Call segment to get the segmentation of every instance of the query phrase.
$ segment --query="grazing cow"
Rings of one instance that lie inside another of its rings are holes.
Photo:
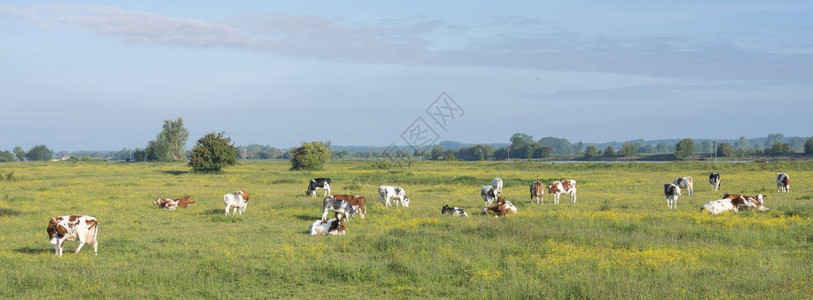
[[[572,180],[555,181],[550,185],[548,186],[548,190],[549,194],[553,195],[554,199],[554,204],[558,204],[559,200],[560,194],[565,193],[569,194],[571,199],[571,203],[575,204],[576,200],[576,191],[577,193],[576,185],[576,181],[571,179]]]
[[[778,193],[779,192],[789,193],[790,188],[791,188],[790,184],[790,180],[788,174],[784,173],[778,173],[776,179],[778,189]]]
[[[348,202],[360,216],[363,220],[365,218],[366,210],[366,200],[363,196],[357,195],[336,194],[338,195],[332,195],[329,197],[336,199],[344,200]]]
[[[688,191],[688,195],[693,195],[693,180],[691,176],[687,176],[685,177],[678,177],[674,179],[673,184],[677,185],[678,186],[682,189],[686,189]]]
[[[669,209],[676,209],[676,205],[678,198],[681,194],[681,190],[680,187],[674,184],[664,184],[664,193],[666,197],[667,203]]]
[[[392,186],[382,185],[378,188],[378,192],[380,196],[380,200],[385,207],[391,206],[390,201],[393,198],[396,208],[400,202],[403,207],[408,207],[410,199],[407,197],[405,191],[401,188]]]
[[[331,178],[316,178],[309,181],[309,186],[305,194],[314,197],[316,196],[315,191],[321,189],[325,191],[323,197],[330,194],[330,190]]]
[[[329,211],[333,211],[339,214],[342,214],[346,219],[348,215],[349,216],[353,216],[356,214],[356,210],[349,202],[344,200],[327,197],[323,201],[323,211],[322,220],[327,220],[327,215]]]
[[[491,205],[494,200],[496,199],[497,195],[496,195],[494,187],[490,185],[486,185],[481,187],[481,191],[480,194],[484,201],[486,206]]]
[[[156,205],[161,209],[176,210],[178,206],[178,202],[174,200],[166,198],[162,198],[158,197],[153,203],[153,205]]]
[[[50,220],[47,228],[47,232],[49,236],[50,242],[54,247],[56,254],[61,257],[63,253],[64,243],[67,240],[72,241],[78,238],[80,242],[79,246],[76,248],[75,253],[78,253],[86,243],[92,244],[94,249],[94,254],[97,254],[98,244],[97,238],[98,228],[98,223],[96,219],[90,216],[69,215],[67,216],[55,217]]]
[[[245,190],[241,190],[234,193],[226,194],[224,195],[225,211],[225,215],[228,216],[229,214],[229,209],[233,208],[232,215],[235,215],[239,211],[240,216],[246,210],[247,204],[249,200],[249,193]]]
[[[174,200],[177,204],[178,207],[182,207],[187,208],[189,204],[191,204],[195,203],[194,199],[190,196],[185,196],[184,198],[174,199]]]
[[[449,214],[456,217],[462,216],[469,217],[469,215],[462,209],[458,207],[451,207],[447,205],[442,206],[441,214],[444,215]]]
[[[494,178],[491,184],[491,185],[494,189],[494,194],[499,195],[500,195],[503,188],[503,180],[500,178]]]
[[[345,226],[343,221],[344,217],[340,214],[336,214],[335,218],[330,220],[316,220],[309,228],[309,234],[313,236],[322,235],[342,235],[346,234]]]
[[[715,200],[711,201],[704,205],[700,209],[701,211],[705,210],[715,215],[722,213],[726,211],[732,210],[737,213],[739,209],[750,207],[754,207],[754,204],[746,200],[743,196],[739,196],[733,199],[725,199]]]
[[[534,181],[531,185],[530,188],[530,192],[531,202],[533,202],[534,198],[536,198],[536,202],[537,204],[541,203],[544,204],[543,196],[544,192],[544,186],[542,182],[538,181]]]
[[[736,194],[729,194],[727,193],[723,195],[722,199],[734,199],[742,197],[748,202],[752,205],[748,205],[748,208],[752,208],[761,211],[768,211],[769,209],[764,206],[764,201],[765,195],[759,194],[756,196],[751,196]]]
[[[718,172],[714,172],[710,174],[709,178],[709,182],[711,186],[714,191],[718,191],[720,186],[720,182],[721,180],[720,175]]]

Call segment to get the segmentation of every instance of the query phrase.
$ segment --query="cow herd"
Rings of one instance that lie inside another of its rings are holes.
[[[711,201],[703,205],[700,209],[702,211],[707,211],[712,214],[720,214],[729,211],[737,212],[743,209],[748,209],[767,212],[768,208],[764,206],[764,195],[760,194],[752,196],[725,193],[721,199]],[[671,184],[664,184],[664,192],[669,209],[676,209],[678,197],[682,195],[680,190],[685,189],[689,195],[693,195],[693,181],[691,176],[675,178]],[[780,192],[788,193],[790,189],[790,180],[788,174],[784,173],[780,173],[776,174],[777,191]],[[712,190],[719,191],[721,180],[721,176],[718,172],[714,172],[709,175],[709,181]]]
[[[317,190],[324,190],[321,219],[314,221],[307,230],[310,235],[339,235],[346,234],[345,223],[348,217],[358,216],[364,219],[366,212],[366,198],[360,195],[330,194],[331,178],[315,178],[310,181],[306,192],[307,196],[315,196]],[[51,218],[46,231],[56,254],[62,256],[65,241],[78,239],[80,243],[75,252],[79,252],[85,244],[92,244],[96,254],[98,246],[97,236],[98,232],[98,221],[92,216],[69,215]],[[710,201],[699,209],[716,215],[730,210],[736,212],[743,209],[762,211],[769,210],[764,205],[764,195],[760,194],[753,196],[725,193],[721,199]],[[481,186],[480,193],[485,205],[480,215],[493,214],[496,218],[517,212],[516,206],[502,196],[503,182],[502,178],[494,178],[490,185]],[[572,179],[555,181],[546,187],[541,181],[534,181],[530,187],[530,203],[544,204],[543,197],[546,189],[549,194],[553,195],[554,204],[558,204],[560,194],[568,194],[572,204],[576,202],[576,181]],[[669,209],[677,209],[677,201],[683,190],[689,195],[693,195],[693,179],[689,176],[675,178],[672,183],[664,184],[664,191]],[[409,207],[410,200],[403,188],[381,184],[378,188],[379,199],[384,207],[395,206]],[[224,195],[225,215],[241,215],[245,212],[249,199],[249,194],[245,189]],[[195,202],[190,195],[179,199],[158,198],[152,203],[162,209],[175,210],[179,207],[184,208]],[[776,177],[777,192],[788,193],[790,189],[790,179],[787,173],[778,173]],[[452,207],[447,204],[442,207],[441,215],[461,216],[468,217],[468,213],[460,207]],[[709,182],[714,192],[720,189],[721,177],[717,171],[709,174]],[[331,210],[335,213],[333,220],[326,217]]]

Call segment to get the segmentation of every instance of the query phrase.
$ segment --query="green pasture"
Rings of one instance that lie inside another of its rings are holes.
[[[681,162],[669,163],[437,162],[421,162],[394,164],[367,162],[330,162],[324,171],[291,172],[287,162],[248,161],[217,174],[194,174],[183,164],[84,162],[0,163],[0,176],[13,171],[15,181],[0,180],[0,297],[16,299],[75,298],[224,298],[369,299],[388,298],[529,299],[543,298],[654,299],[690,298],[701,299],[811,299],[813,290],[813,162],[743,163]],[[309,237],[307,227],[321,216],[321,197],[305,197],[308,180],[315,177],[332,177],[334,193],[363,194],[368,200],[367,219],[351,218],[345,236]],[[78,242],[67,242],[63,258],[56,257],[45,230],[50,217],[71,214],[92,215],[99,220],[99,254],[94,256],[91,246],[73,254]],[[701,205],[726,193],[764,194],[768,212],[749,211],[712,216],[698,210]],[[478,190],[497,176],[505,181],[504,194],[520,211],[503,219],[478,214],[484,205]],[[558,179],[575,179],[578,183],[578,202],[572,205],[565,194],[557,206],[546,193],[544,205],[529,202],[529,184],[536,179],[547,184]],[[668,210],[661,187],[678,176],[694,176],[696,194],[680,196],[677,210]],[[375,192],[381,183],[403,187],[412,201],[409,208],[382,207]],[[245,215],[224,217],[223,194],[247,189],[251,196]],[[171,211],[158,210],[151,202],[157,197],[179,198],[189,194],[197,201],[188,208]],[[775,177],[777,171],[790,174],[792,188],[789,194],[776,193]],[[440,210],[445,203],[468,210],[470,218],[441,217]],[[712,192],[706,178],[713,170],[722,173],[721,191]]]

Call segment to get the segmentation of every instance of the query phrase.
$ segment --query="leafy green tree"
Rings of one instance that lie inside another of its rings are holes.
[[[742,136],[741,136],[736,144],[736,148],[739,150],[745,151],[749,151],[750,149],[750,143],[748,139],[746,137]]]
[[[538,147],[534,150],[533,157],[534,158],[545,158],[550,156],[553,152],[553,151],[552,147],[548,146],[540,146],[542,147]]]
[[[329,149],[325,146],[323,142],[317,141],[312,142],[303,142],[301,146],[291,150],[292,155],[291,162],[291,170],[321,170],[330,158],[330,154]],[[401,153],[396,155],[402,155]]]
[[[598,156],[599,154],[599,149],[594,145],[589,145],[585,147],[584,156],[587,158],[593,158]]]
[[[811,138],[806,141],[804,145],[804,153],[807,154],[813,154],[813,138]]]
[[[511,145],[511,149],[518,149],[529,144],[530,144],[534,143],[533,136],[522,133],[515,133],[510,139]]]
[[[551,146],[553,153],[562,154],[570,154],[573,149],[570,142],[566,139],[562,138],[550,137],[544,137],[539,140],[538,143],[541,146]]]
[[[604,151],[604,155],[608,157],[611,157],[616,155],[616,150],[614,146],[613,145],[609,145]]]
[[[36,145],[25,154],[25,158],[29,161],[45,161],[50,160],[53,156],[53,152],[44,145]]]
[[[237,149],[228,137],[224,137],[224,132],[219,133],[209,133],[197,141],[196,146],[193,148],[188,165],[196,172],[220,172],[223,167],[237,164]]]
[[[680,160],[684,160],[691,156],[694,152],[695,144],[693,140],[689,138],[685,138],[677,143],[675,146],[675,155],[676,159]]]
[[[711,140],[705,140],[701,142],[699,152],[697,153],[713,153],[714,145]]]
[[[17,161],[21,161],[19,162],[25,161],[26,153],[20,146],[16,146],[13,150],[14,155]]]
[[[636,147],[631,142],[627,141],[622,144],[622,149],[621,147],[620,155],[627,157],[632,156],[636,154]]]
[[[438,160],[442,158],[443,158],[444,152],[443,148],[438,145],[435,145],[431,151],[431,159],[434,160]]]
[[[0,162],[14,162],[16,161],[15,157],[12,152],[11,152],[7,150],[5,151],[0,152]]]
[[[767,154],[775,155],[784,154],[788,154],[793,152],[789,143],[778,143],[774,144],[769,148],[765,150],[766,155]]]
[[[728,157],[732,156],[733,151],[731,146],[727,143],[721,143],[718,145],[717,152],[717,156],[722,157]]]
[[[772,147],[777,144],[781,144],[783,142],[784,136],[782,133],[773,133],[768,135],[765,142],[765,147],[766,149]]]
[[[145,151],[138,148],[136,148],[133,153],[133,158],[135,162],[143,162],[146,156],[146,152]]]
[[[162,131],[158,134],[156,140],[150,141],[148,144],[146,151],[148,160],[156,160],[162,162],[169,162],[185,160],[185,156],[184,149],[189,133],[187,129],[183,127],[183,120],[179,117],[176,121],[170,120],[165,120],[164,122]]]

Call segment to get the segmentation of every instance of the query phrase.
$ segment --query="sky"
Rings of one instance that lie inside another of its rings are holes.
[[[804,137],[811,136],[813,104],[813,1],[514,1],[274,1],[0,1],[0,151],[44,145],[55,151],[141,149],[160,132],[164,121],[182,118],[190,134],[187,147],[209,132],[223,132],[237,145],[259,144],[287,148],[309,141],[331,141],[333,145],[422,146],[446,140],[468,143],[507,143],[514,133],[526,133],[537,139],[550,136],[591,143],[641,139],[762,137],[772,133]]]

